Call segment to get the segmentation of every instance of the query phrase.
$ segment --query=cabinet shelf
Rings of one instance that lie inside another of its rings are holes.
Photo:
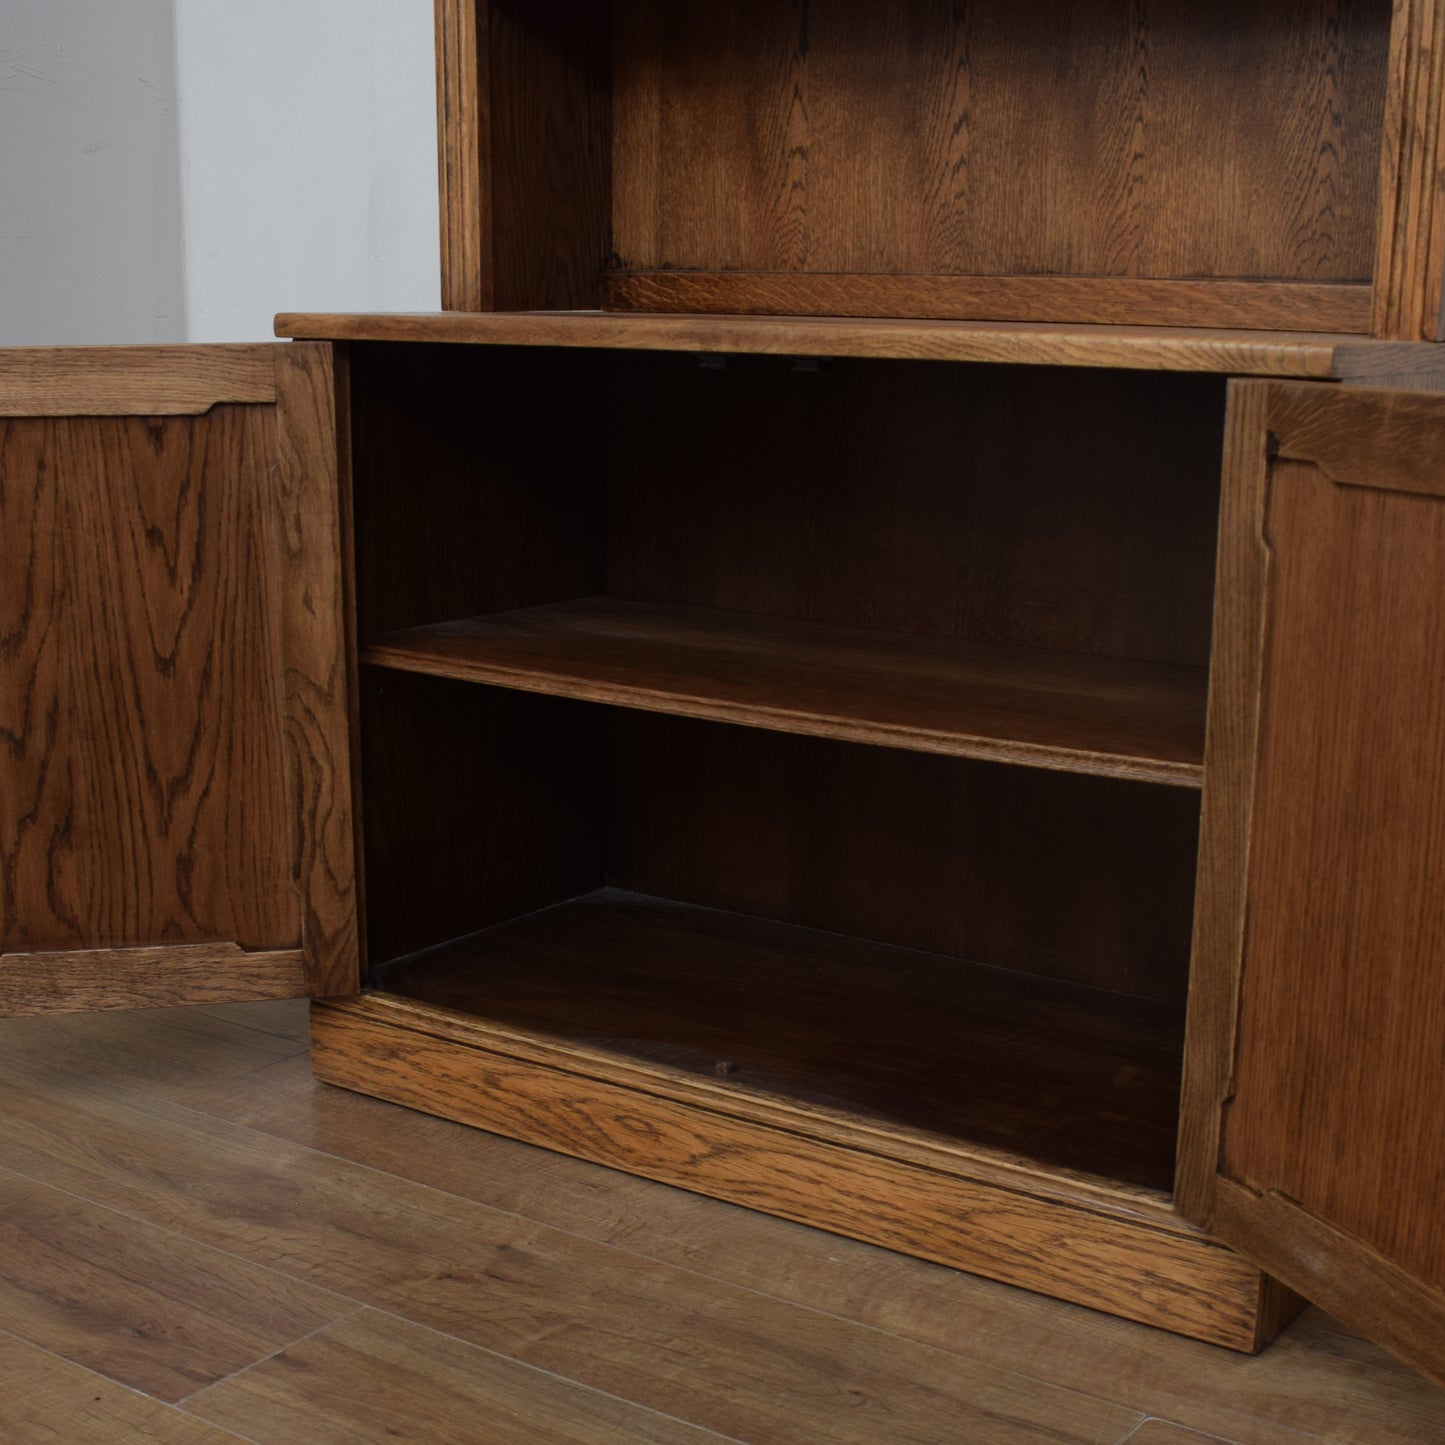
[[[592,597],[379,635],[363,648],[362,661],[389,668],[645,710],[941,754],[1192,787],[1201,786],[1206,682],[1205,669],[950,641],[710,609]]]
[[[276,335],[289,339],[442,343],[468,345],[917,360],[1092,367],[1383,382],[1414,378],[1415,384],[1440,383],[1440,349],[1427,343],[1391,341],[1334,333],[1027,322],[974,322],[833,317],[627,313],[596,311],[502,311],[385,314],[281,313],[275,320]]]
[[[464,1013],[526,1041],[577,1051],[572,1067],[619,1066],[649,1074],[652,1092],[679,1092],[703,1079],[723,1112],[756,1101],[793,1107],[799,1114],[886,1133],[895,1151],[904,1137],[926,1148],[982,1147],[1020,1161],[1167,1193],[1172,1179],[1182,1041],[1180,1009],[967,962],[614,889],[604,889],[373,970],[373,985],[381,991]]]

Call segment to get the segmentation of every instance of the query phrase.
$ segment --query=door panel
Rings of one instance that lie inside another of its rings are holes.
[[[311,972],[326,992],[347,992],[336,966],[338,924],[318,930],[309,892],[317,819],[299,803],[323,791],[287,739],[298,678],[326,674],[320,727],[330,771],[346,778],[345,712],[337,555],[334,393],[327,347],[306,347],[304,385],[289,376],[278,408],[276,359],[285,347],[0,352],[0,1014],[303,995]],[[329,647],[296,648],[294,569],[323,561],[301,630],[330,629]],[[349,882],[350,794],[324,825],[348,840],[329,873]],[[280,462],[299,404],[320,438]]]
[[[1253,617],[1238,615],[1220,641],[1210,740],[1224,754],[1247,745],[1253,767],[1232,774],[1236,797],[1218,805],[1244,822],[1238,837],[1205,831],[1200,880],[1204,898],[1231,893],[1241,905],[1236,932],[1215,925],[1195,937],[1202,992],[1190,1020],[1205,1076],[1212,1072],[1218,1143],[1198,1191],[1181,1190],[1181,1204],[1230,1243],[1435,1377],[1445,1379],[1445,397],[1286,383],[1236,383],[1235,405],[1259,421],[1256,461],[1231,467],[1253,501],[1225,514],[1220,581],[1257,600]],[[1241,729],[1248,707],[1224,685],[1223,667],[1259,675],[1258,713]],[[1211,1130],[1186,1116],[1190,1172]],[[1231,445],[1248,443],[1248,427],[1234,428]],[[1232,599],[1220,596],[1220,617],[1229,622]]]

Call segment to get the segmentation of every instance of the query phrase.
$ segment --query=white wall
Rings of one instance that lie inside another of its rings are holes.
[[[226,341],[267,338],[277,310],[437,309],[439,282],[432,0],[0,0],[0,344],[136,343],[181,340]]]
[[[188,337],[199,342],[269,338],[274,313],[284,310],[436,310],[439,300],[435,84],[432,0],[175,0]]]
[[[184,336],[185,322],[171,0],[0,0],[0,345],[176,341]]]

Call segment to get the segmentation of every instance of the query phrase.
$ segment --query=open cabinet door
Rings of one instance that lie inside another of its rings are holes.
[[[1196,949],[1179,1194],[1180,1209],[1298,1291],[1437,1380],[1445,1382],[1445,396],[1291,383],[1241,382],[1231,388]]]
[[[0,351],[0,1015],[344,994],[357,991],[352,820],[338,477],[338,390],[327,345],[214,346]]]

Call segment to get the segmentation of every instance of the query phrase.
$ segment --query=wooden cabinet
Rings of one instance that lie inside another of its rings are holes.
[[[356,985],[354,877],[335,443],[335,397],[330,348],[263,346],[7,351],[0,354],[0,945],[0,1011],[18,1013],[284,997],[351,990]]]
[[[53,1004],[51,978],[146,978],[113,1002],[185,998],[151,962],[198,964],[217,997],[314,992],[314,1064],[325,1080],[1243,1350],[1258,1348],[1308,1295],[1445,1376],[1445,1237],[1441,1227],[1445,589],[1438,155],[1440,6],[1353,0],[1198,6],[980,3],[441,3],[446,314],[279,318],[292,347],[242,351],[254,391],[200,390],[175,421],[15,422],[5,470],[7,639],[16,789],[2,796],[6,958],[0,1005]],[[201,764],[149,760],[108,725],[132,706],[136,739],[190,737]],[[112,928],[138,842],[159,901]],[[63,359],[12,367],[21,411]],[[125,468],[138,439],[181,464]],[[80,560],[98,506],[101,567]],[[100,631],[74,622],[75,606],[110,610]]]

